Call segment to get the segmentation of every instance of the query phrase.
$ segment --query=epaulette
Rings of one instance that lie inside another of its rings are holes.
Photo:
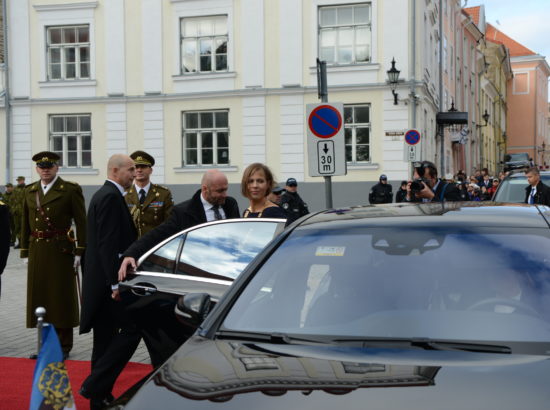
[[[0,206],[2,206],[7,205],[2,201],[0,199]]]
[[[79,185],[77,182],[64,180],[64,182],[72,185]]]
[[[159,188],[163,190],[170,191],[168,187],[163,186],[161,185],[155,184],[153,185],[157,188]]]

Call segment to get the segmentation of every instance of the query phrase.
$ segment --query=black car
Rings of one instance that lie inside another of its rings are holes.
[[[284,229],[285,221],[280,219],[260,218],[262,219],[229,219],[202,224],[180,232],[160,243],[145,254],[139,260],[136,272],[129,274],[126,280],[120,284],[121,297],[126,309],[140,329],[154,363],[163,363],[197,328],[189,327],[179,321],[175,313],[175,308],[178,298],[189,292],[206,291],[211,295],[213,301],[217,301],[233,281],[263,248],[270,241]]]
[[[526,193],[525,188],[529,185],[524,171],[517,171],[511,173],[500,182],[492,200],[496,202],[503,202],[524,203]],[[540,177],[542,182],[546,185],[550,186],[550,171],[540,171]]]
[[[550,401],[548,378],[550,374],[550,207],[538,206],[448,202],[420,204],[399,204],[330,210],[306,217],[286,230],[267,246],[237,279],[201,325],[196,333],[136,391],[129,391],[114,404],[129,409],[411,409],[548,409]],[[177,303],[183,319],[198,323],[210,308],[208,294],[187,294]]]
[[[513,170],[518,170],[522,169],[526,170],[532,166],[532,162],[529,154],[524,152],[525,153],[510,153],[505,155],[504,160],[504,168],[503,166],[505,172]]]

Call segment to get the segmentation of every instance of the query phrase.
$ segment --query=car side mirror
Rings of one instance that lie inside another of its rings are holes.
[[[175,311],[178,319],[186,325],[194,327],[198,327],[204,320],[210,311],[212,304],[210,295],[205,293],[192,293],[181,296],[178,300]]]

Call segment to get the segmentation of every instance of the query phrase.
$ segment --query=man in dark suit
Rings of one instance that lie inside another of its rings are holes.
[[[407,192],[404,202],[432,202],[459,201],[461,200],[459,191],[455,184],[446,182],[438,178],[438,174],[436,165],[429,161],[413,162],[414,170],[414,181],[409,181],[407,185]],[[412,189],[410,185],[414,188],[418,185],[419,189]]]
[[[538,204],[550,206],[550,187],[544,184],[540,179],[540,173],[537,167],[533,167],[526,171],[526,175],[529,185],[524,189],[526,190],[525,203],[532,204]]]
[[[85,397],[91,399],[91,408],[101,408],[106,398],[110,396],[111,387],[96,382],[96,377],[104,364],[118,359],[118,352],[111,346],[116,340],[125,337],[119,330],[124,327],[123,313],[118,303],[119,298],[117,273],[121,255],[137,237],[136,229],[123,197],[125,190],[131,186],[135,173],[135,163],[128,155],[116,154],[108,160],[108,177],[106,182],[92,197],[88,211],[88,231],[83,274],[83,296],[80,326],[80,333],[87,333],[93,329],[93,347],[91,361],[92,373],[84,382],[80,393]]]
[[[1,276],[6,265],[9,253],[10,241],[10,226],[9,213],[8,206],[0,200],[0,294],[1,292]]]
[[[132,269],[136,269],[136,260],[148,250],[163,240],[180,231],[205,222],[220,219],[240,218],[238,204],[234,198],[227,196],[228,182],[227,177],[218,170],[207,170],[203,176],[201,183],[201,189],[196,192],[192,198],[175,206],[169,219],[132,244],[124,253],[124,258],[119,271],[119,280],[124,281],[129,265]]]

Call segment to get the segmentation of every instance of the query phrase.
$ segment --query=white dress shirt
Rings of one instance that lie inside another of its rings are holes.
[[[41,180],[40,184],[41,182],[41,187],[43,191],[44,197],[46,194],[55,183],[58,178],[57,174],[55,177],[49,184],[45,185],[44,184]]]
[[[214,210],[212,209],[214,205],[213,205],[204,199],[201,192],[201,197],[200,195],[201,201],[203,206],[207,221],[212,221],[216,220]],[[218,209],[222,217],[222,219],[226,219],[226,215],[221,205]]]

